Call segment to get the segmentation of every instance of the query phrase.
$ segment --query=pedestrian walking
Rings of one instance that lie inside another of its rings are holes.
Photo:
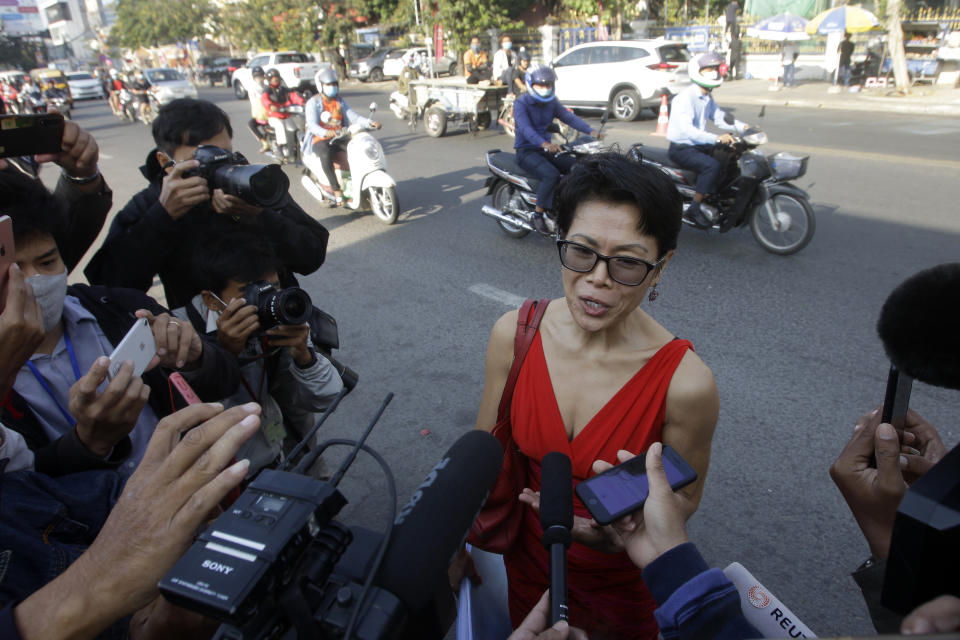
[[[795,64],[798,57],[798,52],[796,43],[787,40],[783,46],[781,56],[783,86],[791,88],[795,86]]]
[[[833,84],[837,84],[842,77],[844,86],[849,88],[851,76],[851,61],[855,46],[851,39],[851,34],[845,31],[843,41],[838,45],[839,59],[839,63],[837,75]]]

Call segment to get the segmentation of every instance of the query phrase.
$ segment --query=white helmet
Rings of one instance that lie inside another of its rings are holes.
[[[336,71],[331,67],[327,66],[322,68],[315,73],[314,80],[318,90],[319,90],[322,84],[338,84],[339,80]]]
[[[717,53],[712,51],[708,51],[692,58],[688,64],[688,73],[691,81],[704,88],[709,89],[713,89],[719,87],[723,82],[723,77],[720,71],[720,67],[725,63],[725,59]],[[716,71],[704,74],[702,70],[706,68],[715,68]]]

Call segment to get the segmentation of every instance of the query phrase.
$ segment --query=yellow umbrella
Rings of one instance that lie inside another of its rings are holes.
[[[857,5],[843,5],[824,11],[811,20],[806,27],[807,34],[854,33],[859,33],[873,30],[879,26],[879,21],[875,15]]]

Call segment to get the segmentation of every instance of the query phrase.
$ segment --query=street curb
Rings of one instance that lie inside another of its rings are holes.
[[[924,115],[952,117],[960,117],[960,105],[942,104],[898,104],[894,102],[897,98],[864,97],[863,101],[857,100],[835,101],[828,99],[821,101],[815,99],[738,96],[728,96],[722,96],[720,102],[724,104],[732,104],[766,106],[779,106],[806,109],[822,109]]]

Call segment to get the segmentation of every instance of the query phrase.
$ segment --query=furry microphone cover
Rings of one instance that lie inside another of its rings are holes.
[[[877,330],[892,364],[904,373],[922,382],[941,387],[960,389],[960,263],[947,263],[919,272],[902,283],[892,292],[883,305],[877,325]]]

